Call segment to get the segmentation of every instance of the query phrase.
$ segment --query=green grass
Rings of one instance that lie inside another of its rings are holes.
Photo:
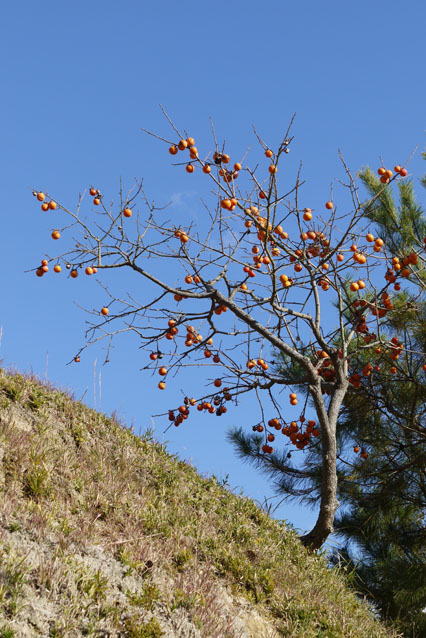
[[[234,495],[215,479],[201,478],[192,467],[166,452],[165,447],[154,442],[150,433],[139,439],[119,423],[78,403],[66,394],[30,377],[0,371],[0,447],[4,452],[0,467],[0,533],[0,616],[0,638],[10,638],[18,622],[28,622],[26,607],[32,596],[54,609],[47,635],[58,637],[73,635],[99,635],[108,630],[112,636],[152,638],[173,634],[168,623],[174,614],[181,613],[207,638],[237,638],[241,625],[231,620],[238,617],[240,607],[237,599],[244,598],[253,612],[252,623],[260,616],[265,627],[274,627],[277,636],[296,638],[377,638],[396,636],[395,632],[376,621],[367,606],[349,590],[342,574],[328,568],[324,557],[309,554],[300,543],[295,532],[269,517],[249,499]],[[263,638],[258,624],[251,635]],[[224,588],[235,598],[223,600]]]

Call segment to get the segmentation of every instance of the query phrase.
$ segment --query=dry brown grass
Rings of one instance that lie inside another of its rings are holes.
[[[82,405],[66,394],[30,377],[0,371],[0,638],[35,636],[63,637],[89,635],[119,637],[195,636],[221,638],[290,636],[304,638],[379,637],[396,635],[375,620],[367,608],[349,591],[340,575],[328,569],[323,558],[307,554],[292,531],[269,517],[250,500],[232,494],[212,479],[201,478],[193,468],[168,454],[162,445],[137,437],[113,420]]]

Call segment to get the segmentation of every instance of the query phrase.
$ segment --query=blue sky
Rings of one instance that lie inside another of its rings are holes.
[[[426,7],[423,1],[375,3],[252,1],[208,4],[193,1],[152,3],[77,0],[73,2],[11,2],[1,8],[2,99],[0,103],[3,202],[1,244],[3,264],[0,274],[3,304],[0,316],[2,335],[0,354],[4,365],[32,371],[74,391],[77,397],[95,405],[94,378],[102,384],[101,409],[108,413],[114,410],[139,432],[152,424],[151,415],[160,411],[164,398],[152,390],[152,379],[139,370],[146,363],[131,337],[116,343],[111,362],[102,368],[104,350],[93,348],[79,365],[65,365],[84,342],[85,314],[76,306],[103,303],[102,291],[84,281],[51,276],[38,280],[29,272],[51,248],[50,224],[31,195],[33,188],[50,191],[59,201],[74,205],[80,192],[93,183],[112,198],[117,195],[120,175],[128,187],[135,177],[143,177],[147,194],[158,202],[181,201],[174,214],[197,214],[200,198],[206,196],[204,182],[170,166],[170,159],[163,145],[141,131],[142,126],[167,137],[170,130],[157,105],[163,104],[179,127],[187,129],[205,149],[210,143],[209,116],[214,118],[217,133],[237,155],[256,142],[252,133],[253,123],[271,146],[277,145],[294,111],[296,115],[289,173],[303,160],[307,199],[319,205],[328,199],[331,182],[342,174],[337,151],[339,147],[354,172],[364,165],[376,166],[381,155],[388,166],[405,162],[415,147],[425,148],[426,88],[424,70],[424,31]],[[163,435],[163,422],[153,421],[159,440],[168,440],[168,449],[191,461],[203,472],[229,477],[229,482],[257,500],[271,494],[271,487],[255,470],[237,460],[223,437],[228,425],[249,423],[250,407],[229,411],[227,419],[201,420]],[[316,514],[287,503],[275,514],[306,530],[313,522]],[[423,169],[418,151],[409,168],[414,175],[420,175]],[[124,285],[113,277],[114,286]]]

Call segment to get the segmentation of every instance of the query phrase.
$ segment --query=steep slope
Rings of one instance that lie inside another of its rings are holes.
[[[366,607],[345,586],[342,577],[328,569],[323,558],[307,554],[294,533],[262,512],[251,500],[234,495],[210,479],[201,478],[192,467],[169,455],[161,445],[137,437],[119,424],[73,400],[68,395],[34,379],[0,371],[0,638],[44,636],[51,638],[87,636],[133,638],[238,638],[319,637],[326,638],[395,636],[393,632],[377,622]]]

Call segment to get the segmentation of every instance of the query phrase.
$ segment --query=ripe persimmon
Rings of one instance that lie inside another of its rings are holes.
[[[159,375],[164,376],[167,374],[167,368],[165,367],[160,367],[158,371]]]
[[[92,187],[89,192],[91,196],[95,197],[98,193],[97,189],[96,189]]]
[[[164,390],[166,387],[166,383],[162,381],[158,383],[158,387],[160,390]]]
[[[49,204],[45,202],[43,204],[42,202],[41,208],[44,212],[45,211],[49,210]]]
[[[92,275],[93,273],[93,268],[91,266],[87,266],[85,270],[85,274],[88,275]]]
[[[187,164],[186,168],[186,172],[191,173],[193,173],[194,169],[194,166],[191,164]]]
[[[407,174],[408,174],[406,169],[404,168],[402,168],[399,172],[400,176],[403,177],[407,176]]]
[[[97,206],[98,205],[99,205],[101,200],[100,199],[99,197],[95,197],[93,201],[93,204]]]
[[[78,356],[77,355],[74,359],[74,360],[76,363],[80,362],[80,357]]]
[[[278,169],[277,170],[277,166],[273,164],[271,164],[268,169],[271,175],[272,174],[276,174]]]
[[[109,313],[109,309],[106,307],[102,307],[101,312],[102,315],[107,316]]]
[[[333,209],[333,202],[331,201],[327,201],[325,205],[326,209],[330,210]]]
[[[272,150],[268,149],[265,152],[265,156],[268,158],[272,157],[273,153]]]
[[[178,144],[178,146],[179,150],[183,151],[184,150],[188,147],[188,142],[186,140],[182,139],[181,139]]]
[[[41,192],[38,192],[36,196],[39,202],[40,200],[41,202],[45,200],[45,194]]]
[[[131,217],[132,213],[132,210],[130,208],[126,207],[123,211],[123,216],[127,218]]]
[[[203,167],[202,171],[206,174],[209,174],[211,171],[211,166],[209,164],[205,164]]]
[[[73,269],[72,271],[71,269],[70,276],[73,278],[77,278],[78,276],[78,271],[75,269]]]
[[[52,239],[57,240],[61,237],[60,232],[58,230],[54,230],[51,234]]]
[[[172,155],[176,155],[178,153],[178,149],[176,145],[173,145],[169,147],[169,153]]]
[[[57,264],[53,267],[53,271],[56,273],[60,273],[62,269],[60,265],[58,264]]]
[[[56,210],[57,206],[56,202],[52,201],[50,201],[48,205],[50,210]]]

